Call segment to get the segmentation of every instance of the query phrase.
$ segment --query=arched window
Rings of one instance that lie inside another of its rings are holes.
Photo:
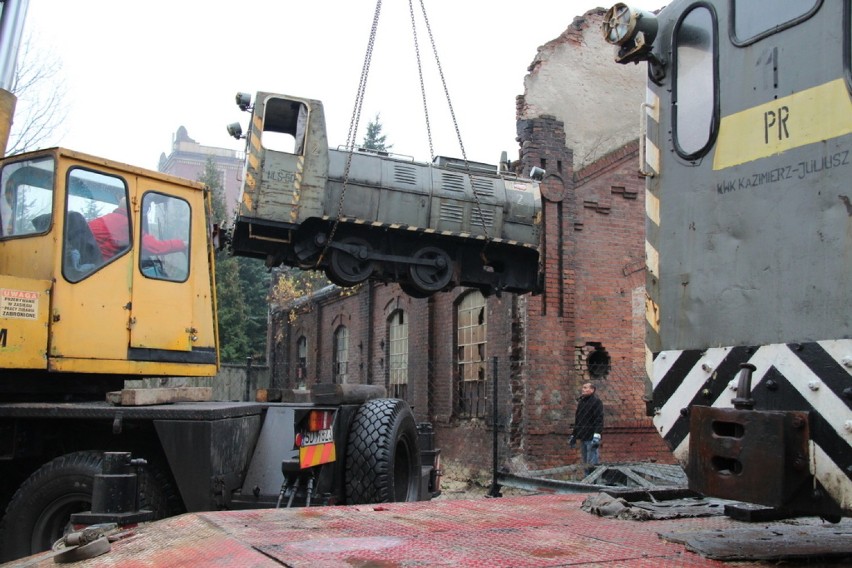
[[[346,384],[348,377],[348,331],[347,327],[341,325],[335,330],[333,339],[334,343],[333,366],[333,382],[336,384]]]
[[[406,399],[408,382],[408,355],[409,351],[408,338],[408,319],[404,310],[395,310],[388,319],[388,351],[387,355],[389,379],[389,395],[395,398]]]
[[[457,331],[456,335],[458,382],[457,413],[464,417],[484,417],[486,410],[486,392],[485,388],[487,348],[487,309],[485,297],[478,291],[472,291],[463,297],[457,308]]]

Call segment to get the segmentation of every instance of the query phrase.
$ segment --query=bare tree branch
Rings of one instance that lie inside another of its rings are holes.
[[[65,82],[62,73],[62,63],[60,58],[49,49],[41,48],[31,35],[28,35],[20,49],[12,91],[18,98],[6,156],[39,149],[47,142],[61,139],[62,125],[68,113]]]

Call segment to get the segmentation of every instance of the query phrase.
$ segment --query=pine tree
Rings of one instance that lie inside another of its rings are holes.
[[[362,148],[379,151],[390,151],[394,145],[387,145],[386,140],[387,136],[381,134],[382,130],[382,125],[380,121],[380,115],[377,113],[373,121],[367,124],[367,130],[362,144]]]
[[[217,251],[216,256],[216,279],[220,357],[223,362],[243,362],[247,357],[264,358],[266,349],[267,319],[268,308],[267,297],[271,277],[262,262],[256,259],[233,257],[226,251]],[[199,180],[209,188],[212,194],[213,216],[215,222],[221,222],[226,216],[226,212],[222,175],[210,157]]]
[[[227,256],[223,253],[218,253],[216,265],[218,317],[220,352],[220,357],[223,362],[241,362],[251,355],[251,342],[248,335],[246,314],[247,310],[241,288],[240,273],[237,258]]]

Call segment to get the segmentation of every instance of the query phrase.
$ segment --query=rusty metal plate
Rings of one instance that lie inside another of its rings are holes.
[[[761,560],[765,561],[792,560],[805,560],[812,563],[818,560],[830,560],[847,559],[852,563],[852,520],[844,518],[844,521],[834,525],[818,521],[793,524],[784,523],[745,528],[729,528],[690,532],[660,533],[660,537],[671,542],[683,544],[689,549],[711,559],[728,561],[737,560]]]
[[[211,566],[323,568],[444,566],[456,568],[539,568],[574,565],[649,568],[717,567],[717,562],[685,550],[685,546],[659,539],[658,531],[721,529],[735,524],[723,517],[646,522],[623,521],[592,516],[580,509],[584,495],[542,495],[496,499],[454,500],[340,507],[240,511],[188,514],[140,526],[129,535],[113,543],[110,553],[85,561],[86,568],[133,568],[147,566]],[[56,566],[47,554],[24,562],[31,568]],[[757,565],[745,562],[737,568]]]
[[[688,475],[690,481],[689,488],[704,495],[777,507],[783,507],[810,476],[808,468],[808,446],[809,430],[807,413],[795,411],[764,411],[694,406],[690,410],[690,431]]]

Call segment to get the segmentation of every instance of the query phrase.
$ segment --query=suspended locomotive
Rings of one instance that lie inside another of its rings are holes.
[[[535,292],[541,289],[540,265],[541,201],[538,179],[523,179],[500,167],[439,157],[427,164],[381,151],[329,149],[322,102],[259,91],[252,106],[250,95],[237,94],[239,108],[251,112],[251,123],[246,136],[246,163],[241,196],[230,240],[234,254],[265,259],[268,266],[285,265],[324,271],[332,282],[342,286],[352,286],[369,279],[399,283],[404,292],[419,298],[456,286],[476,287],[485,292]],[[232,135],[242,136],[239,124],[228,126]]]
[[[817,0],[674,0],[656,16],[617,3],[607,14],[603,32],[617,47],[617,62],[648,62],[648,96],[643,108],[642,167],[646,174],[647,302],[646,350],[652,356],[650,406],[657,429],[687,469],[691,487],[706,494],[834,519],[852,514],[852,222],[849,179],[852,168],[852,3]]]

